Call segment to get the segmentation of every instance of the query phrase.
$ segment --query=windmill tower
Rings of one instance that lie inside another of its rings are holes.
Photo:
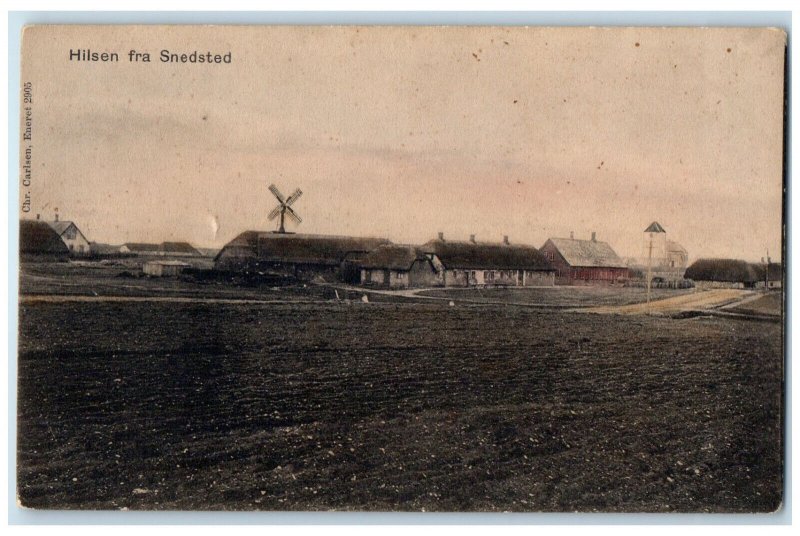
[[[286,233],[285,228],[285,218],[288,218],[297,224],[301,224],[302,220],[290,206],[302,196],[302,191],[298,188],[286,199],[273,183],[268,188],[277,199],[279,203],[268,215],[268,220],[273,221],[280,215],[280,224],[277,233]]]

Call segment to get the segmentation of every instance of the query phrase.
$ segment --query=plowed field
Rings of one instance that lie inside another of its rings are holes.
[[[112,302],[30,303],[20,305],[18,480],[21,504],[32,508],[494,511],[771,511],[781,504],[782,349],[780,324],[721,318],[673,319],[538,311],[521,307],[402,303],[299,303],[271,304]]]

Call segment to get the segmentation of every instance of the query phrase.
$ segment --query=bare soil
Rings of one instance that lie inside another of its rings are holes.
[[[750,299],[755,292],[735,289],[713,289],[702,291],[696,291],[662,299],[655,299],[649,303],[636,303],[624,305],[592,307],[583,309],[587,312],[609,314],[641,315],[649,313],[656,314],[671,314],[689,311],[703,311],[718,308],[745,299]]]
[[[776,510],[782,499],[782,326],[724,318],[677,319],[580,314],[499,306],[449,306],[445,303],[292,303],[274,304],[23,302],[20,307],[18,431],[18,494],[22,505],[33,508],[118,509],[534,511],[764,512]]]
[[[770,292],[754,300],[741,305],[742,306],[734,306],[728,310],[739,313],[748,314],[765,315],[777,317],[781,317],[783,310],[783,296],[781,292],[777,291],[770,291]]]
[[[507,288],[486,288],[482,289],[468,288],[461,289],[455,288],[424,290],[419,295],[452,299],[456,303],[479,303],[528,305],[558,308],[573,308],[589,306],[609,305],[614,306],[638,303],[646,301],[647,292],[646,288],[611,286],[576,286],[572,287],[557,286],[553,287]],[[693,293],[695,289],[651,289],[651,299],[656,300]]]

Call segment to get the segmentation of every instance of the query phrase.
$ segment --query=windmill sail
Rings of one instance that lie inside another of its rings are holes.
[[[302,220],[291,208],[287,206],[286,209],[286,216],[293,221],[298,224],[302,222]]]
[[[277,188],[274,184],[269,185],[269,189],[273,194],[279,201],[281,204],[285,204],[285,199],[283,195]]]
[[[299,189],[296,189],[294,193],[292,193],[286,201],[286,206],[291,206],[295,201],[301,197],[303,192]]]
[[[286,233],[284,225],[286,216],[296,224],[300,224],[302,220],[298,214],[290,206],[297,201],[301,197],[303,192],[298,188],[286,199],[275,185],[271,184],[268,188],[280,203],[267,215],[270,222],[280,216],[280,223],[278,233]]]

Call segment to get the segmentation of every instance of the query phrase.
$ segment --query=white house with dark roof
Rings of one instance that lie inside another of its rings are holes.
[[[87,255],[91,253],[91,244],[73,221],[60,221],[56,213],[55,220],[46,222],[60,237],[67,247],[71,255]]]

